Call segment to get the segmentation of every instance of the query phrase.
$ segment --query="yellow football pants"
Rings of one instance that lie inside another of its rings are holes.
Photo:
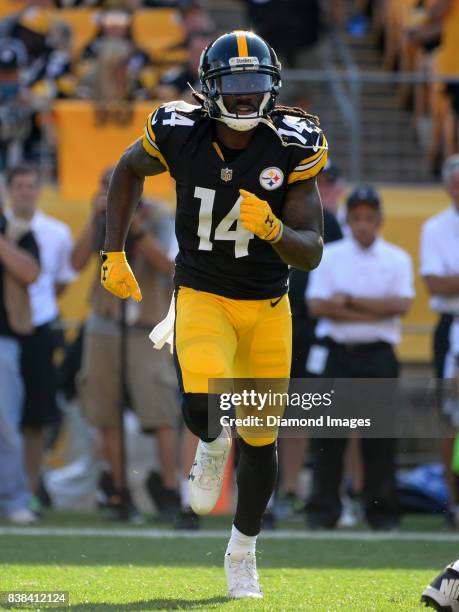
[[[287,392],[291,361],[291,315],[288,295],[269,300],[237,300],[180,286],[176,300],[175,347],[180,386],[184,393],[209,393],[209,379],[256,379],[257,388],[260,392],[260,379],[270,379],[263,388],[278,393]],[[277,427],[257,428],[242,426],[237,430],[247,443],[261,445],[272,443],[277,435]],[[276,406],[266,406],[266,411],[281,416],[284,408],[277,399]],[[236,410],[236,417],[246,416],[255,412]]]

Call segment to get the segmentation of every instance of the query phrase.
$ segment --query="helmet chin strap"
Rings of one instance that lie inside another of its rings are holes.
[[[236,118],[224,115],[223,115],[217,119],[217,120],[223,123],[228,127],[234,130],[239,131],[248,131],[255,128],[258,124],[261,118],[257,116],[252,118],[247,117],[247,119]]]
[[[216,119],[222,122],[230,128],[239,131],[248,131],[253,129],[257,126],[264,115],[264,111],[270,99],[270,94],[268,91],[264,96],[259,108],[258,112],[240,116],[232,113],[229,113],[224,104],[221,95],[215,102],[220,112],[220,116]]]

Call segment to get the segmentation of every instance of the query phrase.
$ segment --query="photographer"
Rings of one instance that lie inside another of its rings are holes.
[[[78,379],[79,398],[83,412],[89,423],[97,429],[101,458],[104,465],[100,480],[100,488],[107,498],[107,504],[116,518],[136,523],[141,519],[124,480],[121,453],[119,418],[120,403],[127,398],[120,398],[119,378],[121,369],[120,338],[122,325],[127,324],[126,387],[130,407],[134,409],[144,432],[154,433],[158,446],[161,475],[151,472],[146,482],[147,488],[163,518],[173,519],[179,508],[176,477],[176,434],[178,415],[175,378],[171,358],[165,352],[153,351],[147,332],[164,317],[170,297],[168,282],[173,270],[173,263],[165,256],[172,231],[169,213],[159,204],[142,200],[134,216],[127,242],[129,260],[144,288],[142,301],[138,305],[132,301],[126,303],[126,321],[123,321],[120,301],[104,290],[99,281],[99,273],[95,278],[91,296],[91,313],[86,323],[82,363]],[[83,269],[94,254],[98,254],[103,244],[108,186],[113,169],[109,168],[102,174],[98,192],[94,198],[92,215],[76,242],[72,256],[72,264],[77,271]]]

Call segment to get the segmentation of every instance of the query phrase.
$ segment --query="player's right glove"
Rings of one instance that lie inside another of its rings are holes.
[[[101,269],[101,283],[104,288],[116,296],[123,299],[131,297],[137,302],[141,301],[142,297],[140,289],[133,273],[127,261],[126,256],[124,251],[120,252],[111,252],[101,251],[102,264]]]

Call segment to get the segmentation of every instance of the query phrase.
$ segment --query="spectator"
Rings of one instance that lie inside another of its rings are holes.
[[[10,38],[4,38],[0,43],[0,171],[23,160],[23,146],[32,129],[32,114],[29,103],[28,89],[22,85],[20,79],[20,69],[27,64],[27,53],[23,44],[18,40]]]
[[[163,318],[170,299],[170,287],[162,282],[173,273],[173,265],[165,254],[172,231],[170,215],[158,204],[142,201],[132,223],[127,245],[130,262],[143,287],[143,300],[138,306],[133,302],[127,302],[128,337],[126,390],[131,406],[135,411],[144,431],[155,434],[159,452],[161,475],[151,472],[147,480],[147,487],[163,518],[173,519],[179,508],[176,478],[176,431],[178,416],[175,375],[170,357],[166,352],[153,351],[147,332]],[[115,517],[137,523],[140,518],[125,483],[121,462],[119,420],[120,403],[118,377],[120,369],[120,335],[121,301],[104,290],[97,274],[94,282],[91,299],[92,310],[86,325],[82,365],[79,377],[79,397],[83,411],[88,420],[98,431],[102,458],[108,469],[101,474],[101,486],[112,500],[109,504]],[[108,169],[102,176],[99,191],[94,199],[91,217],[75,245],[72,256],[73,265],[78,271],[84,267],[94,253],[98,253],[103,246],[107,192],[112,169]]]
[[[320,268],[312,273],[307,293],[309,307],[313,315],[320,318],[315,334],[325,344],[321,356],[324,378],[397,378],[398,364],[393,348],[400,340],[400,316],[406,314],[414,294],[411,263],[409,256],[398,247],[386,242],[378,235],[382,220],[381,206],[378,194],[370,187],[361,187],[352,193],[347,200],[347,220],[352,235],[326,248]],[[365,471],[364,498],[366,518],[373,529],[390,529],[398,525],[398,514],[395,481],[395,439],[361,439]],[[308,509],[308,518],[311,528],[331,528],[335,526],[341,514],[340,490],[343,470],[343,456],[347,439],[314,439],[313,488]]]
[[[341,169],[329,158],[323,170],[318,177],[318,186],[324,210],[329,211],[340,224],[342,232],[346,234],[346,213],[343,198],[347,188],[347,184],[342,175]]]
[[[321,9],[319,0],[246,0],[249,22],[252,28],[275,48],[282,62],[288,67],[301,67],[304,62],[304,50],[308,51],[318,43],[321,26],[320,18]]]
[[[21,98],[22,106],[27,106],[30,115],[27,123],[22,124],[28,127],[27,140],[24,144],[24,156],[16,157],[8,166],[14,165],[25,159],[29,161],[37,160],[47,144],[49,150],[52,145],[53,135],[50,129],[51,120],[50,101],[60,95],[60,91],[72,93],[75,87],[71,71],[69,49],[65,47],[65,42],[70,41],[68,28],[62,23],[55,19],[48,0],[45,0],[39,4],[33,4],[22,11],[9,16],[0,23],[0,38],[9,37],[19,42],[26,49],[27,60],[21,67],[20,81],[23,89]]]
[[[82,79],[78,88],[78,92],[81,97],[89,97],[101,102],[117,102],[131,100],[140,96],[142,72],[150,62],[149,55],[135,44],[132,33],[132,18],[128,12],[121,10],[112,10],[100,15],[100,27],[96,36],[83,51],[80,61],[79,71],[82,75]]]
[[[420,272],[431,295],[431,309],[439,315],[434,337],[434,364],[437,377],[443,378],[445,370],[445,361],[450,348],[449,338],[452,332],[452,320],[459,315],[459,155],[453,155],[445,161],[442,172],[444,185],[452,204],[445,210],[426,221],[422,229],[420,255]],[[459,499],[456,480],[451,470],[452,444],[454,440],[448,439],[442,444],[450,499],[451,519],[455,527],[459,527]],[[457,428],[456,422],[453,429]]]
[[[41,271],[38,278],[29,288],[32,315],[33,333],[22,338],[22,373],[25,384],[25,396],[23,420],[26,466],[31,491],[35,496],[38,491],[45,447],[45,429],[58,421],[58,411],[56,403],[56,374],[53,357],[56,346],[56,332],[54,326],[59,314],[57,298],[67,284],[74,280],[75,274],[70,265],[70,254],[72,246],[72,238],[69,228],[63,223],[38,210],[38,202],[40,194],[40,184],[37,170],[34,166],[18,165],[10,170],[7,181],[9,191],[11,208],[9,218],[29,223],[39,246],[40,253]],[[35,505],[39,510],[39,501],[35,498]]]
[[[211,32],[215,31],[215,24],[211,16],[207,10],[201,6],[197,0],[180,0],[178,3],[178,7],[180,14],[183,27],[187,38],[191,36],[195,32]]]
[[[459,25],[459,3],[452,0],[436,0],[432,3],[431,12],[442,20],[443,26],[441,44],[436,57],[436,70],[442,77],[458,79],[459,75],[459,59],[457,49],[457,36]],[[449,123],[444,124],[446,156],[457,151],[458,144],[457,139],[457,123],[459,120],[459,83],[451,81],[447,83],[446,90],[448,97],[445,111],[446,119]]]
[[[188,40],[187,57],[187,61],[185,65],[180,68],[167,71],[161,78],[157,87],[154,93],[154,97],[159,100],[163,100],[167,101],[177,99],[182,99],[190,103],[195,103],[190,85],[196,90],[200,91],[200,83],[198,73],[200,59],[202,51],[212,40],[212,35],[208,32],[196,31],[190,35]]]
[[[52,49],[49,36],[52,30],[53,24],[53,19],[50,7],[34,5],[32,5],[19,12],[8,16],[0,22],[0,37],[11,37],[20,40],[27,50],[29,61],[29,66],[33,66],[36,62],[39,63],[45,62]]]
[[[38,247],[27,222],[19,222],[15,219],[7,221],[0,206],[0,391],[2,399],[0,403],[0,515],[4,515],[10,521],[20,524],[32,523],[37,519],[29,507],[30,494],[24,466],[23,443],[20,427],[22,413],[24,389],[20,369],[20,359],[21,347],[18,334],[30,333],[32,326],[27,288],[39,275],[38,256]]]

